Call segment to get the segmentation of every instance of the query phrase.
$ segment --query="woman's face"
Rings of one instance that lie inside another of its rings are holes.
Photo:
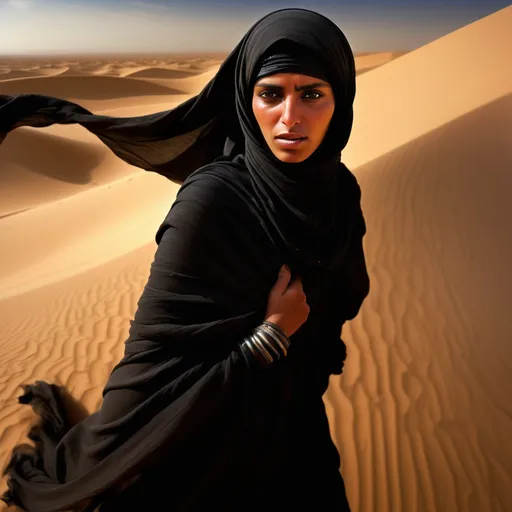
[[[316,78],[301,74],[281,73],[261,78],[256,82],[253,92],[252,105],[253,111],[267,145],[275,156],[280,160],[287,163],[299,163],[311,156],[321,143],[328,129],[335,107],[334,95],[331,86],[326,82]]]

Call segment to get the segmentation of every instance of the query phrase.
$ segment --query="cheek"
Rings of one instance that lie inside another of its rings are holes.
[[[259,122],[258,117],[259,119],[259,108],[258,104],[257,99],[254,95],[253,97],[252,102],[252,110],[255,117],[258,121]]]
[[[252,107],[255,118],[264,136],[270,131],[272,130],[274,121],[273,119],[275,116],[272,112],[268,105],[263,104],[257,99],[253,99]]]
[[[263,110],[257,100],[258,99],[253,99],[252,106],[253,113],[258,124],[263,131],[263,125],[264,119]]]
[[[315,112],[314,121],[314,126],[317,127],[319,136],[323,136],[327,130],[334,113],[334,104],[327,104],[322,108]]]

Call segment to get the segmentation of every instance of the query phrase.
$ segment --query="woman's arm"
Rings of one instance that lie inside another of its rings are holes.
[[[352,183],[353,197],[353,226],[350,238],[350,243],[349,248],[342,265],[340,274],[338,295],[340,303],[337,307],[343,322],[350,320],[356,317],[365,299],[368,295],[370,290],[370,282],[363,245],[363,241],[367,231],[365,219],[361,207],[361,189],[354,175],[349,171],[348,175]]]
[[[346,290],[343,307],[344,311],[344,320],[351,320],[356,317],[365,299],[368,295],[370,290],[370,283],[363,246],[363,238],[366,232],[366,227],[364,219],[361,212],[358,222],[358,227],[353,232],[351,246],[345,260],[343,272],[343,279],[345,284]]]
[[[259,238],[258,228],[250,217],[244,204],[222,183],[207,178],[198,179],[182,187],[169,213],[157,232],[156,239],[158,246],[147,283],[138,303],[127,346],[134,341],[145,340],[162,344],[174,355],[184,354],[193,348],[194,352],[205,350],[205,354],[228,347],[239,349],[248,359],[256,354],[264,359],[265,349],[282,352],[278,340],[290,344],[285,334],[275,325],[262,326],[270,288],[277,275],[268,272],[272,265],[272,254],[266,253],[269,267],[261,267],[261,257],[263,238]],[[255,337],[251,335],[254,328],[258,330]],[[273,345],[260,347],[262,342]],[[275,341],[272,334],[279,337]]]

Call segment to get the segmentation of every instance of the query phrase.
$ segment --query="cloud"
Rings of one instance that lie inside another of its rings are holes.
[[[167,11],[172,11],[172,8],[169,6],[164,4],[154,3],[149,1],[135,0],[131,0],[123,3],[123,9],[127,8],[140,9],[146,11],[150,9],[154,10]]]
[[[7,1],[1,3],[5,3],[7,7],[10,7],[17,10],[28,10],[36,4],[35,0],[5,0]]]

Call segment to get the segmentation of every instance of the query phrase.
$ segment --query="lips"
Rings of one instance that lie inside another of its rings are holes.
[[[276,139],[290,141],[296,141],[303,140],[307,138],[306,136],[301,134],[284,133],[277,136],[276,135]]]
[[[280,135],[275,138],[275,144],[283,149],[295,149],[300,147],[304,144],[308,137],[303,136],[299,136],[295,135]]]

